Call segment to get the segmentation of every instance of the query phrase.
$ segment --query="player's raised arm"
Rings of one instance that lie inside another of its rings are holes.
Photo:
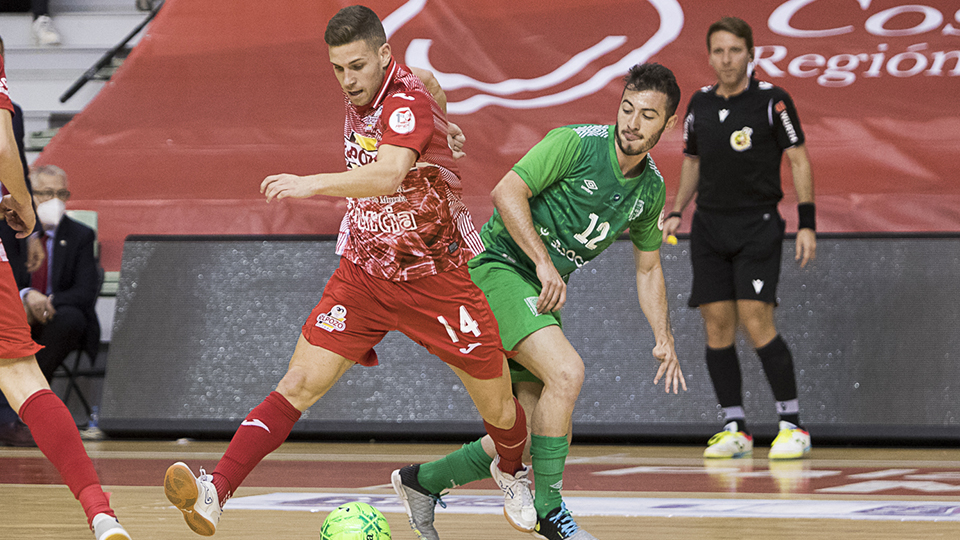
[[[659,251],[641,251],[634,246],[638,295],[640,305],[654,333],[656,344],[652,354],[661,363],[653,383],[657,384],[662,377],[665,382],[665,392],[679,393],[679,388],[687,389],[675,349],[674,339],[670,325],[666,292]]]

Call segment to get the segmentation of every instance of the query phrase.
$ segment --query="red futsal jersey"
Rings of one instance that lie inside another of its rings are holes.
[[[26,357],[36,353],[41,347],[32,341],[23,305],[3,246],[0,243],[0,357],[5,359]],[[3,59],[0,56],[0,109],[8,111],[12,116],[14,109],[9,94],[5,74]],[[7,114],[1,111],[0,114]]]
[[[390,195],[364,198],[348,198],[347,212],[341,224],[336,251],[374,277],[395,281],[406,281],[450,271],[466,263],[482,246],[468,210],[461,200],[462,188],[458,170],[447,143],[447,123],[443,112],[419,79],[404,66],[391,59],[383,84],[372,102],[365,107],[354,107],[345,95],[345,157],[348,170],[375,161],[379,145],[387,144],[411,149],[418,153],[417,165],[409,172],[396,192]]]

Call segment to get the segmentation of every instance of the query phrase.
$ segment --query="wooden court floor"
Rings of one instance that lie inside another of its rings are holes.
[[[815,448],[809,459],[772,468],[759,448],[753,459],[704,463],[699,447],[573,445],[563,490],[582,527],[601,540],[668,539],[740,540],[747,538],[786,540],[833,539],[853,540],[960,539],[960,449],[939,449]],[[256,510],[231,507],[272,493],[311,501],[370,496],[388,517],[395,539],[415,540],[403,514],[388,509],[396,504],[389,483],[389,472],[401,465],[437,459],[458,446],[445,444],[344,443],[286,443],[255,470],[227,506],[216,537],[224,539],[319,539],[318,529],[327,511]],[[227,443],[183,441],[179,442],[106,441],[86,443],[112,503],[134,540],[197,538],[164,498],[161,486],[165,466],[177,461],[212,470]],[[80,508],[51,466],[36,449],[0,448],[0,539],[91,539]],[[500,492],[488,480],[450,493],[478,502],[479,513],[438,509],[437,528],[444,540],[521,539],[533,537],[514,531],[485,501],[495,500]],[[845,513],[835,510],[869,501],[870,509]],[[656,509],[649,515],[632,511],[642,506]],[[604,510],[615,507],[627,513]]]

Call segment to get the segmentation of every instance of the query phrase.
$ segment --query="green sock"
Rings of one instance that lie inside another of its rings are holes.
[[[562,480],[566,457],[569,451],[569,445],[566,437],[548,437],[531,434],[531,446],[532,462],[536,486],[534,504],[539,517],[546,517],[547,513],[561,505],[562,501],[561,491],[562,487]]]
[[[421,465],[419,469],[418,480],[423,488],[434,494],[440,494],[443,490],[461,486],[473,481],[491,477],[490,468],[493,459],[487,455],[482,446],[481,441],[478,440],[464,445],[459,449],[441,459]]]

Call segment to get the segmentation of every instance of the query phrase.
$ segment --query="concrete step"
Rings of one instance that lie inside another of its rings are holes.
[[[109,49],[115,45],[148,16],[146,12],[131,11],[127,12],[86,12],[53,14],[54,25],[61,36],[62,44],[49,49],[96,48]],[[31,14],[21,14],[5,13],[0,16],[0,34],[3,38],[8,53],[21,49],[31,49],[36,47],[31,34],[32,18]]]

